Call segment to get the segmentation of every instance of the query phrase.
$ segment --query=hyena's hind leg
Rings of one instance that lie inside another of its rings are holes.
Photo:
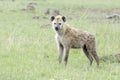
[[[99,65],[99,58],[97,54],[96,50],[92,50],[91,54],[92,52],[92,55],[96,61],[98,67]]]
[[[91,54],[89,53],[87,48],[85,44],[83,47],[83,51],[89,60],[90,61],[90,65],[92,65],[93,59]]]
[[[88,46],[89,51],[95,60],[97,64],[98,67],[99,65],[99,58],[96,51],[96,43],[94,38],[93,40],[90,40],[92,41],[88,44],[87,48]]]

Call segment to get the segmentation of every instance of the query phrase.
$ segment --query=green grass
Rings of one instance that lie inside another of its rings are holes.
[[[120,1],[118,0],[95,0],[91,1],[85,0],[69,0],[71,1],[63,0],[58,1],[56,0],[14,0],[16,1],[8,0],[1,0],[0,3],[0,80],[118,80],[120,77],[120,65],[119,61],[114,60],[110,55],[114,55],[118,53],[120,53],[120,23],[117,22],[113,23],[113,20],[108,20],[106,19],[106,15],[116,13],[120,14],[119,6]],[[47,15],[48,18],[42,18],[45,17],[44,13],[46,9],[46,8],[50,8],[51,12],[55,9],[59,9],[62,15],[65,15],[67,18],[67,23],[68,23],[73,26],[80,29],[86,30],[96,35],[97,41],[97,51],[99,55],[100,59],[100,68],[97,68],[96,65],[95,60],[91,67],[89,66],[89,62],[88,60],[82,51],[83,50],[76,50],[72,49],[70,53],[69,59],[67,67],[64,66],[64,62],[61,62],[63,63],[59,65],[57,59],[57,51],[56,44],[54,38],[54,32],[51,27],[49,17],[52,15]],[[35,11],[23,11],[20,9],[26,8],[27,4],[32,2],[37,3]],[[34,16],[38,16],[41,18],[37,19],[33,19]]]

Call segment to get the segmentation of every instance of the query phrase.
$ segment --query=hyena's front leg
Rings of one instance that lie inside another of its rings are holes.
[[[58,58],[60,64],[62,60],[63,52],[64,48],[62,44],[59,43],[58,47],[58,51],[59,57]]]
[[[65,65],[66,67],[68,59],[69,55],[69,52],[70,48],[68,47],[66,47],[65,50],[65,59],[64,57]]]

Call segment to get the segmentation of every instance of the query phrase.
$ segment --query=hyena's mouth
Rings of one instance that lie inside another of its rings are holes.
[[[58,31],[60,29],[57,27],[55,27],[55,30]]]

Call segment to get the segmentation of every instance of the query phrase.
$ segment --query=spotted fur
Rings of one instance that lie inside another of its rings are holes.
[[[59,57],[58,58],[60,64],[62,60],[63,54],[64,52],[65,56],[64,61],[65,61],[65,65],[67,65],[68,58],[70,49],[71,48],[77,49],[82,48],[83,50],[83,51],[89,60],[90,61],[90,65],[92,65],[93,59],[93,58],[95,59],[98,66],[99,66],[99,58],[96,51],[96,43],[95,36],[92,34],[86,31],[75,29],[71,27],[67,24],[64,22],[66,22],[66,18],[63,16],[57,15],[59,16],[52,16],[51,19],[53,28],[56,33],[56,36],[55,36],[58,48]]]

